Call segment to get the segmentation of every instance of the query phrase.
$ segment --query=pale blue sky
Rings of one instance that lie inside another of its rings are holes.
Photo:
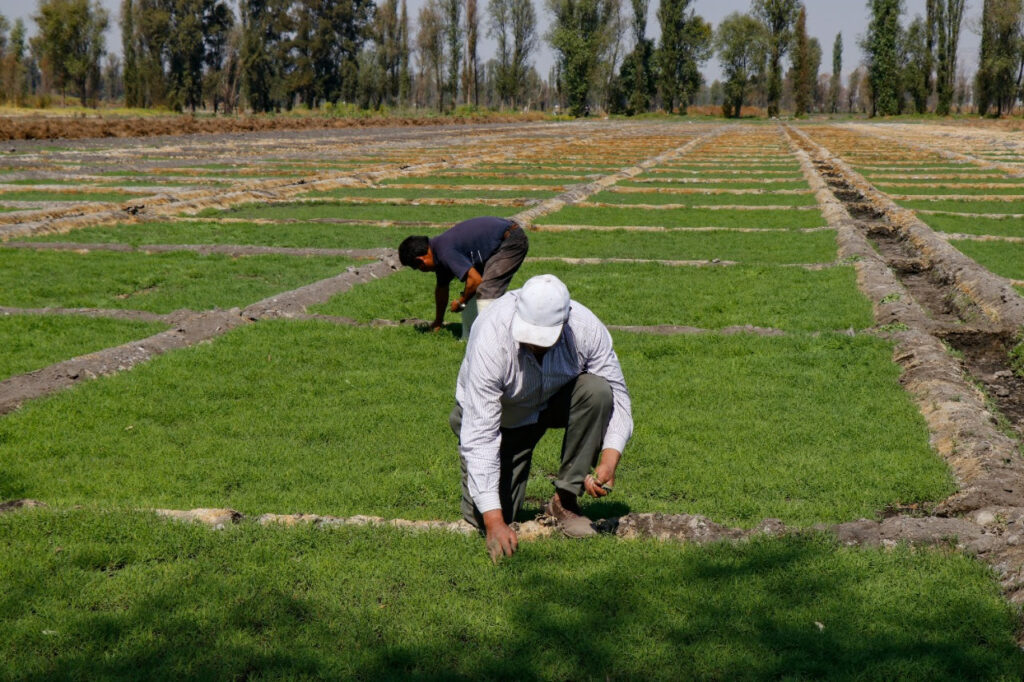
[[[842,32],[844,44],[843,70],[845,74],[853,70],[863,57],[856,40],[865,30],[868,20],[867,4],[865,0],[805,0],[808,12],[808,32],[822,43],[824,53],[822,71],[831,71],[831,50],[836,33]],[[960,46],[959,62],[968,74],[973,73],[976,66],[979,38],[972,26],[976,25],[981,9],[981,0],[967,0],[966,18]],[[694,5],[696,12],[715,25],[731,12],[749,10],[750,0],[696,0]],[[36,7],[36,0],[0,0],[0,12],[12,20],[18,17],[25,19],[30,34],[35,32],[35,25],[30,18]],[[108,50],[120,53],[120,39],[116,24],[121,0],[100,0],[110,12],[112,21],[107,40]],[[552,62],[552,55],[542,40],[536,59],[538,69],[544,77]],[[907,22],[916,14],[924,14],[926,0],[905,0]],[[655,15],[658,0],[651,0],[648,30],[649,36],[656,37],[658,33]],[[706,78],[710,81],[721,75],[717,60],[712,58],[703,69]],[[492,57],[493,44],[485,40],[481,46],[481,59]],[[413,21],[424,0],[408,0],[410,12]],[[543,0],[534,0],[538,13],[540,26],[545,26]]]

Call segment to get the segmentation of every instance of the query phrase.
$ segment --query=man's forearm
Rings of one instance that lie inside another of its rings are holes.
[[[435,287],[435,315],[434,320],[435,324],[439,324],[443,322],[444,317],[448,302],[449,293],[449,289],[447,285],[443,286],[439,285]]]

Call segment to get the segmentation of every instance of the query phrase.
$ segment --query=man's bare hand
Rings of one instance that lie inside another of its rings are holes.
[[[483,514],[486,528],[486,547],[492,562],[496,564],[505,556],[512,556],[518,549],[518,538],[516,532],[508,525],[504,521],[501,510],[492,510]]]
[[[451,303],[450,310],[452,312],[459,312],[464,309],[466,304],[464,299],[460,298],[455,300]]]
[[[617,450],[607,449],[602,451],[599,464],[595,467],[594,473],[585,477],[584,482],[584,487],[587,493],[593,497],[598,498],[608,495],[614,486],[615,478],[615,473],[621,454]]]

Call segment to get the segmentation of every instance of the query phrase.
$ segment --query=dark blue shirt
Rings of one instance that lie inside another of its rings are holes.
[[[513,223],[507,219],[487,216],[474,218],[461,222],[429,241],[434,258],[436,278],[439,285],[446,285],[455,277],[464,282],[469,270],[474,267],[481,274],[484,264],[499,248],[505,233]]]

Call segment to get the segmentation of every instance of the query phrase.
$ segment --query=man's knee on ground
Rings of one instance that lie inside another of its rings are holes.
[[[585,373],[580,375],[577,379],[573,397],[575,402],[584,402],[588,404],[606,406],[610,409],[613,404],[613,393],[610,384],[603,378],[599,376]]]

